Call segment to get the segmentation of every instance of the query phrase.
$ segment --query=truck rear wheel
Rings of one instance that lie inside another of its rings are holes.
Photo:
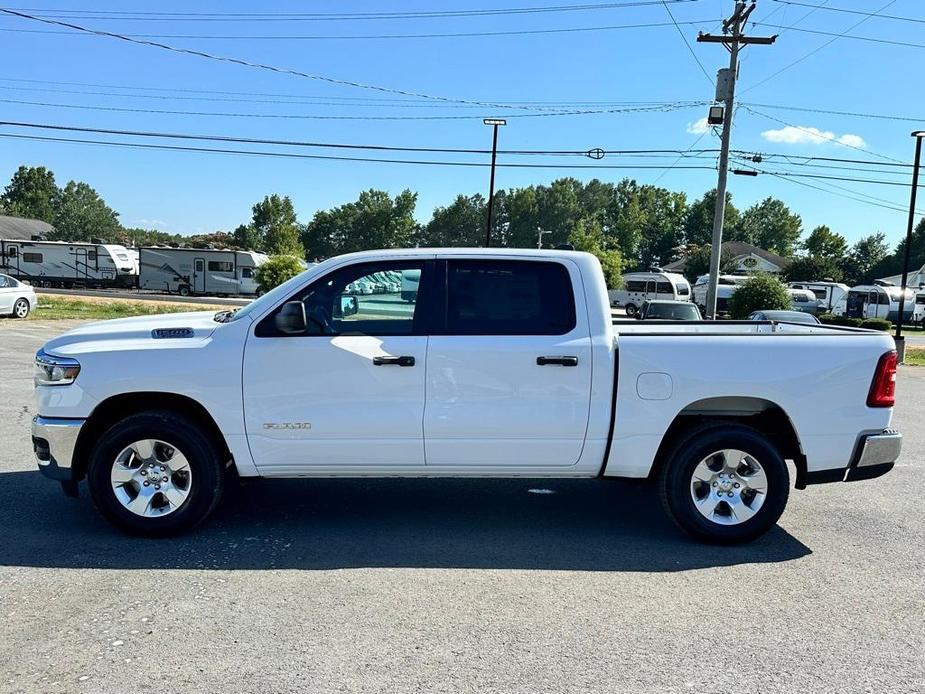
[[[667,513],[680,528],[698,540],[719,544],[734,544],[749,541],[763,534],[778,521],[786,505],[789,494],[789,477],[785,461],[779,452],[761,432],[743,425],[730,424],[701,427],[678,442],[661,472],[659,483],[661,497]]]
[[[629,303],[625,305],[625,312],[628,317],[634,317],[637,312],[637,308],[633,303]]]
[[[88,485],[95,505],[110,522],[130,533],[149,536],[162,536],[175,534],[188,530],[206,518],[213,510],[221,497],[224,471],[220,454],[211,438],[192,422],[184,417],[165,411],[151,411],[132,415],[114,425],[102,435],[91,453],[88,470]]]

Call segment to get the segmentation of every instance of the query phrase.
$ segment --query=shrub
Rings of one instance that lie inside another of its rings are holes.
[[[875,318],[871,319],[867,319],[860,322],[859,327],[862,328],[887,332],[891,330],[893,326],[889,320],[881,318]]]
[[[297,257],[289,255],[277,255],[270,258],[256,269],[255,278],[261,290],[266,292],[302,272],[303,268]]]
[[[747,318],[752,312],[762,310],[790,310],[792,306],[791,296],[787,287],[775,277],[766,273],[752,275],[745,283],[738,287],[730,299],[728,304],[731,318],[741,320]]]
[[[822,323],[827,324],[851,327],[858,327],[862,324],[862,319],[837,315],[829,313],[825,313],[818,316],[818,317]]]

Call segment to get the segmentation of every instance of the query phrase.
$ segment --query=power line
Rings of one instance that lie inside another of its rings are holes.
[[[606,10],[647,6],[661,4],[661,0],[635,0],[630,2],[615,2],[573,5],[560,5],[514,8],[499,8],[445,11],[366,12],[354,13],[220,13],[198,12],[152,12],[97,10],[81,10],[37,8],[10,8],[23,12],[35,12],[44,17],[129,21],[242,22],[378,20],[401,19],[421,19],[534,14]],[[673,4],[696,2],[700,0],[668,0]]]
[[[504,36],[559,34],[649,28],[670,27],[674,24],[667,22],[649,22],[643,23],[581,27],[573,27],[542,29],[429,33],[403,34],[318,35],[238,34],[167,34],[163,33],[127,34],[119,35],[127,39],[179,39],[232,41],[236,40],[261,41],[318,41],[341,40],[390,40],[499,37]],[[18,28],[0,28],[4,32],[50,35],[61,35],[76,36],[72,31],[22,29]],[[700,21],[684,21],[680,24],[690,25],[703,24],[706,20]]]
[[[111,141],[0,133],[1,138],[35,141],[93,145],[136,149],[161,150],[182,152],[209,153],[258,157],[284,158],[397,164],[456,167],[487,167],[491,165],[486,162],[472,162],[437,160],[384,159],[377,158],[308,154],[289,152],[278,152],[259,150],[245,150]],[[574,164],[498,163],[497,167],[533,169],[635,170],[660,169],[662,165],[604,165],[596,164],[578,165]],[[693,170],[716,170],[709,166],[685,166],[677,168]]]
[[[871,13],[858,10],[827,6],[817,6],[807,3],[790,0],[773,0],[783,5],[788,5],[808,7],[814,7],[813,11],[821,9],[834,12],[866,16],[875,16],[878,18],[918,23],[925,23],[924,19],[893,15],[885,15],[878,13]]]
[[[481,120],[481,115],[342,115],[247,113],[134,108],[73,104],[11,99],[0,99],[0,103],[8,103],[56,108],[129,113],[141,113],[165,115],[217,116],[222,117],[276,119],[319,120],[372,120],[395,121],[418,120]],[[666,112],[702,106],[698,104],[644,106],[606,109],[591,109],[554,111],[548,110],[503,115],[504,118],[529,118],[563,116],[652,112]]]
[[[686,151],[681,152],[674,162],[662,171],[655,179],[652,184],[653,186],[657,183],[667,174],[679,164],[681,160],[690,155],[696,145],[708,134],[709,129],[699,135]]]
[[[848,34],[840,34],[819,30],[800,28],[793,28],[794,31],[811,34],[826,36],[834,36],[837,38],[842,38],[854,40],[895,46],[917,48],[925,48],[925,44],[874,37],[861,36]],[[759,25],[773,28],[779,25],[756,22]]]
[[[921,123],[925,122],[925,116],[920,117],[879,114],[845,111],[807,107],[791,106],[776,104],[770,104],[747,102],[740,102],[743,107],[755,107],[804,112],[857,117],[875,119],[914,122]]]
[[[679,34],[688,51],[697,64],[707,80],[713,86],[715,86],[715,82],[708,72],[699,58],[696,54],[673,14],[667,2],[663,1],[663,5],[672,22]],[[685,22],[685,24],[689,24],[689,22]]]
[[[841,33],[807,53],[776,71],[758,82],[745,89],[743,93],[747,92],[764,84],[784,72],[814,55],[844,36],[854,29],[870,19],[872,17],[895,4],[896,0],[890,0],[875,12],[863,18],[851,26]]]

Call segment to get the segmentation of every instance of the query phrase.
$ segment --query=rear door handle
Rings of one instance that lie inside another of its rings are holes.
[[[537,365],[541,366],[550,365],[557,365],[561,366],[574,367],[578,365],[578,357],[574,356],[539,356],[536,360]]]
[[[404,367],[413,367],[415,364],[415,356],[377,356],[373,358],[373,364],[377,366],[390,365]]]

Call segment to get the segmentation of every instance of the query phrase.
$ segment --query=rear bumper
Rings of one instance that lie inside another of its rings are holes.
[[[815,484],[845,481],[856,481],[876,478],[888,473],[893,467],[901,452],[903,435],[896,431],[887,429],[879,433],[862,435],[859,441],[852,459],[847,468],[840,468],[811,472],[807,474],[806,484]]]
[[[37,415],[32,422],[32,437],[33,447],[40,471],[47,477],[61,481],[74,480],[73,456],[79,434],[86,420],[80,419],[46,418]]]

